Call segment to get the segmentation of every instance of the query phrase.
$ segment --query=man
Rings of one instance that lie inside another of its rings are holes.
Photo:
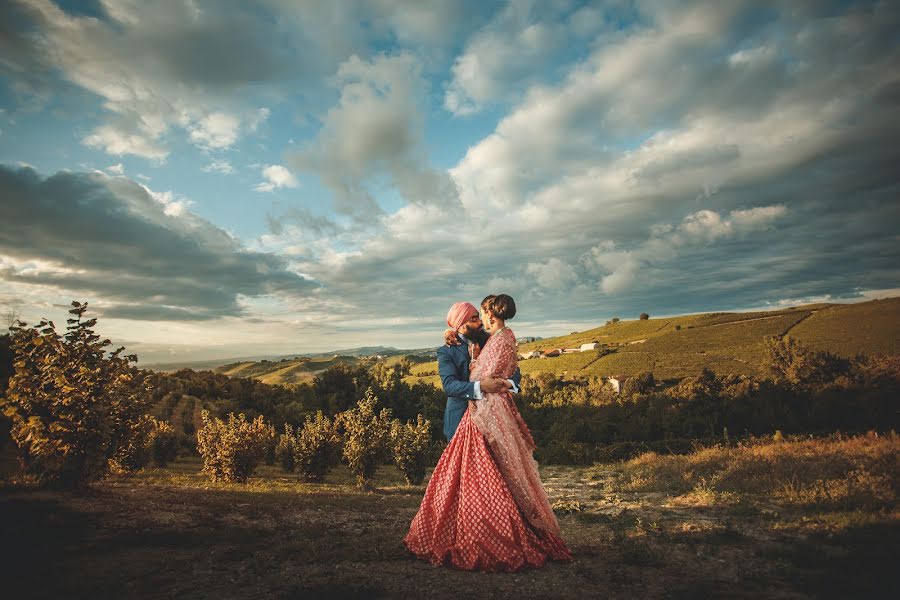
[[[521,377],[518,368],[510,380],[490,378],[474,382],[469,381],[469,367],[473,352],[484,345],[488,337],[483,327],[477,308],[468,302],[458,302],[451,307],[447,316],[447,325],[456,332],[460,343],[455,345],[444,345],[437,349],[438,369],[444,392],[448,396],[444,418],[444,434],[448,441],[452,438],[466,410],[469,401],[482,399],[484,393],[495,393],[510,389],[517,393]]]

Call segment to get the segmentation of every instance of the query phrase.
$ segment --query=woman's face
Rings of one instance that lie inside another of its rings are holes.
[[[490,321],[492,314],[489,309],[482,308],[481,313],[482,324],[483,324],[485,330],[490,331],[492,326]]]

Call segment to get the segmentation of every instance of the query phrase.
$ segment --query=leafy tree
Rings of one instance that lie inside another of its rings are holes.
[[[433,445],[430,433],[430,423],[419,414],[415,423],[411,422],[403,423],[395,419],[391,425],[390,440],[392,452],[395,463],[403,474],[408,484],[413,485],[419,485],[423,481]]]
[[[298,432],[294,442],[294,462],[300,477],[309,482],[321,481],[330,470],[340,462],[341,450],[341,438],[337,428],[337,418],[333,421],[326,416],[321,411],[317,411],[315,417],[307,416],[303,426]]]
[[[391,423],[391,410],[386,408],[376,413],[378,398],[370,387],[354,409],[346,411],[340,415],[340,422],[344,432],[344,440],[343,457],[352,474],[356,476],[358,485],[362,488],[367,488],[378,465],[387,455]]]
[[[275,451],[276,460],[284,472],[288,473],[293,472],[295,465],[294,451],[295,439],[294,427],[287,423],[284,426],[284,433],[279,436]]]
[[[213,481],[244,482],[252,475],[258,465],[264,458],[266,450],[267,426],[261,415],[249,422],[244,414],[229,414],[227,422],[217,418],[211,418],[209,411],[204,409],[201,414],[203,425],[197,433],[198,449],[204,463],[202,472],[208,475]]]
[[[106,355],[111,342],[95,334],[96,319],[83,319],[88,303],[72,302],[66,335],[60,337],[51,321],[44,320],[29,329],[24,322],[13,329],[12,346],[15,357],[15,372],[10,380],[5,399],[0,397],[0,406],[11,421],[11,434],[19,448],[21,463],[41,481],[67,487],[80,487],[103,476],[108,467],[108,462],[144,412],[149,400],[148,383],[140,372],[129,363],[138,361],[135,355],[122,356],[123,346]]]
[[[845,362],[824,352],[814,351],[790,337],[769,336],[763,340],[765,354],[764,367],[773,378],[776,383],[786,383],[793,386],[813,387],[830,381],[839,371],[846,370]]]
[[[159,467],[165,467],[176,458],[178,446],[178,437],[170,423],[154,419],[149,434],[148,444],[151,458],[154,464]]]
[[[649,318],[649,314],[644,312],[642,312],[639,317],[640,320],[648,320]]]

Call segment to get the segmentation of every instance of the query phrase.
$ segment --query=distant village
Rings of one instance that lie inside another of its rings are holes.
[[[593,351],[601,350],[602,346],[599,342],[583,343],[579,348],[549,348],[541,350],[537,350],[521,353],[518,356],[520,360],[553,358],[565,354]],[[625,375],[615,375],[604,378],[616,393],[620,393],[624,383],[629,377]],[[521,338],[517,340],[517,345],[535,341],[541,338]],[[645,342],[647,340],[635,340],[629,344]]]

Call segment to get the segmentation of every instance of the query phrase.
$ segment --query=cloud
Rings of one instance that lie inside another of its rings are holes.
[[[360,221],[371,221],[383,212],[370,190],[383,177],[408,202],[453,202],[456,194],[448,177],[430,167],[424,157],[423,138],[423,116],[419,107],[424,89],[420,64],[411,54],[402,53],[394,56],[380,55],[369,61],[353,56],[341,65],[333,81],[341,89],[339,102],[327,112],[319,135],[302,150],[291,155],[290,162],[296,169],[318,173],[333,194],[335,209]]]
[[[234,173],[234,169],[230,162],[226,160],[214,160],[202,169],[205,172],[216,172],[227,175]]]
[[[15,170],[0,165],[0,224],[0,257],[0,280],[20,286],[39,286],[79,298],[100,299],[100,312],[122,318],[212,319],[243,314],[238,296],[307,298],[319,285],[292,272],[284,259],[271,254],[248,250],[236,238],[186,210],[185,203],[170,192],[156,193],[123,177],[111,178],[102,174],[62,172],[46,178],[29,168]]]
[[[595,13],[583,12],[575,27],[563,19],[564,5],[550,5],[529,0],[516,0],[510,2],[484,27],[470,37],[462,54],[457,57],[452,68],[452,78],[444,95],[444,107],[455,115],[471,115],[496,102],[512,97],[521,90],[522,84],[535,81],[563,50],[572,50],[573,30],[579,36],[586,36],[603,22]]]
[[[124,175],[124,169],[122,163],[117,163],[117,164],[109,166],[106,169],[107,172],[114,175],[120,175],[118,176]]]
[[[262,192],[270,192],[282,188],[295,188],[298,184],[297,180],[293,174],[286,168],[280,165],[270,165],[263,168],[262,174],[266,181],[257,185],[254,190]]]
[[[640,276],[644,274],[650,277],[648,267],[653,266],[657,267],[677,260],[680,251],[699,246],[712,244],[718,241],[769,229],[775,221],[786,216],[787,210],[784,204],[732,211],[726,218],[712,210],[704,209],[688,215],[676,227],[669,224],[657,224],[651,227],[651,238],[627,250],[619,249],[614,241],[608,240],[592,248],[580,258],[580,263],[592,274],[601,274],[599,288],[603,293],[613,295],[627,290],[639,283]]]

